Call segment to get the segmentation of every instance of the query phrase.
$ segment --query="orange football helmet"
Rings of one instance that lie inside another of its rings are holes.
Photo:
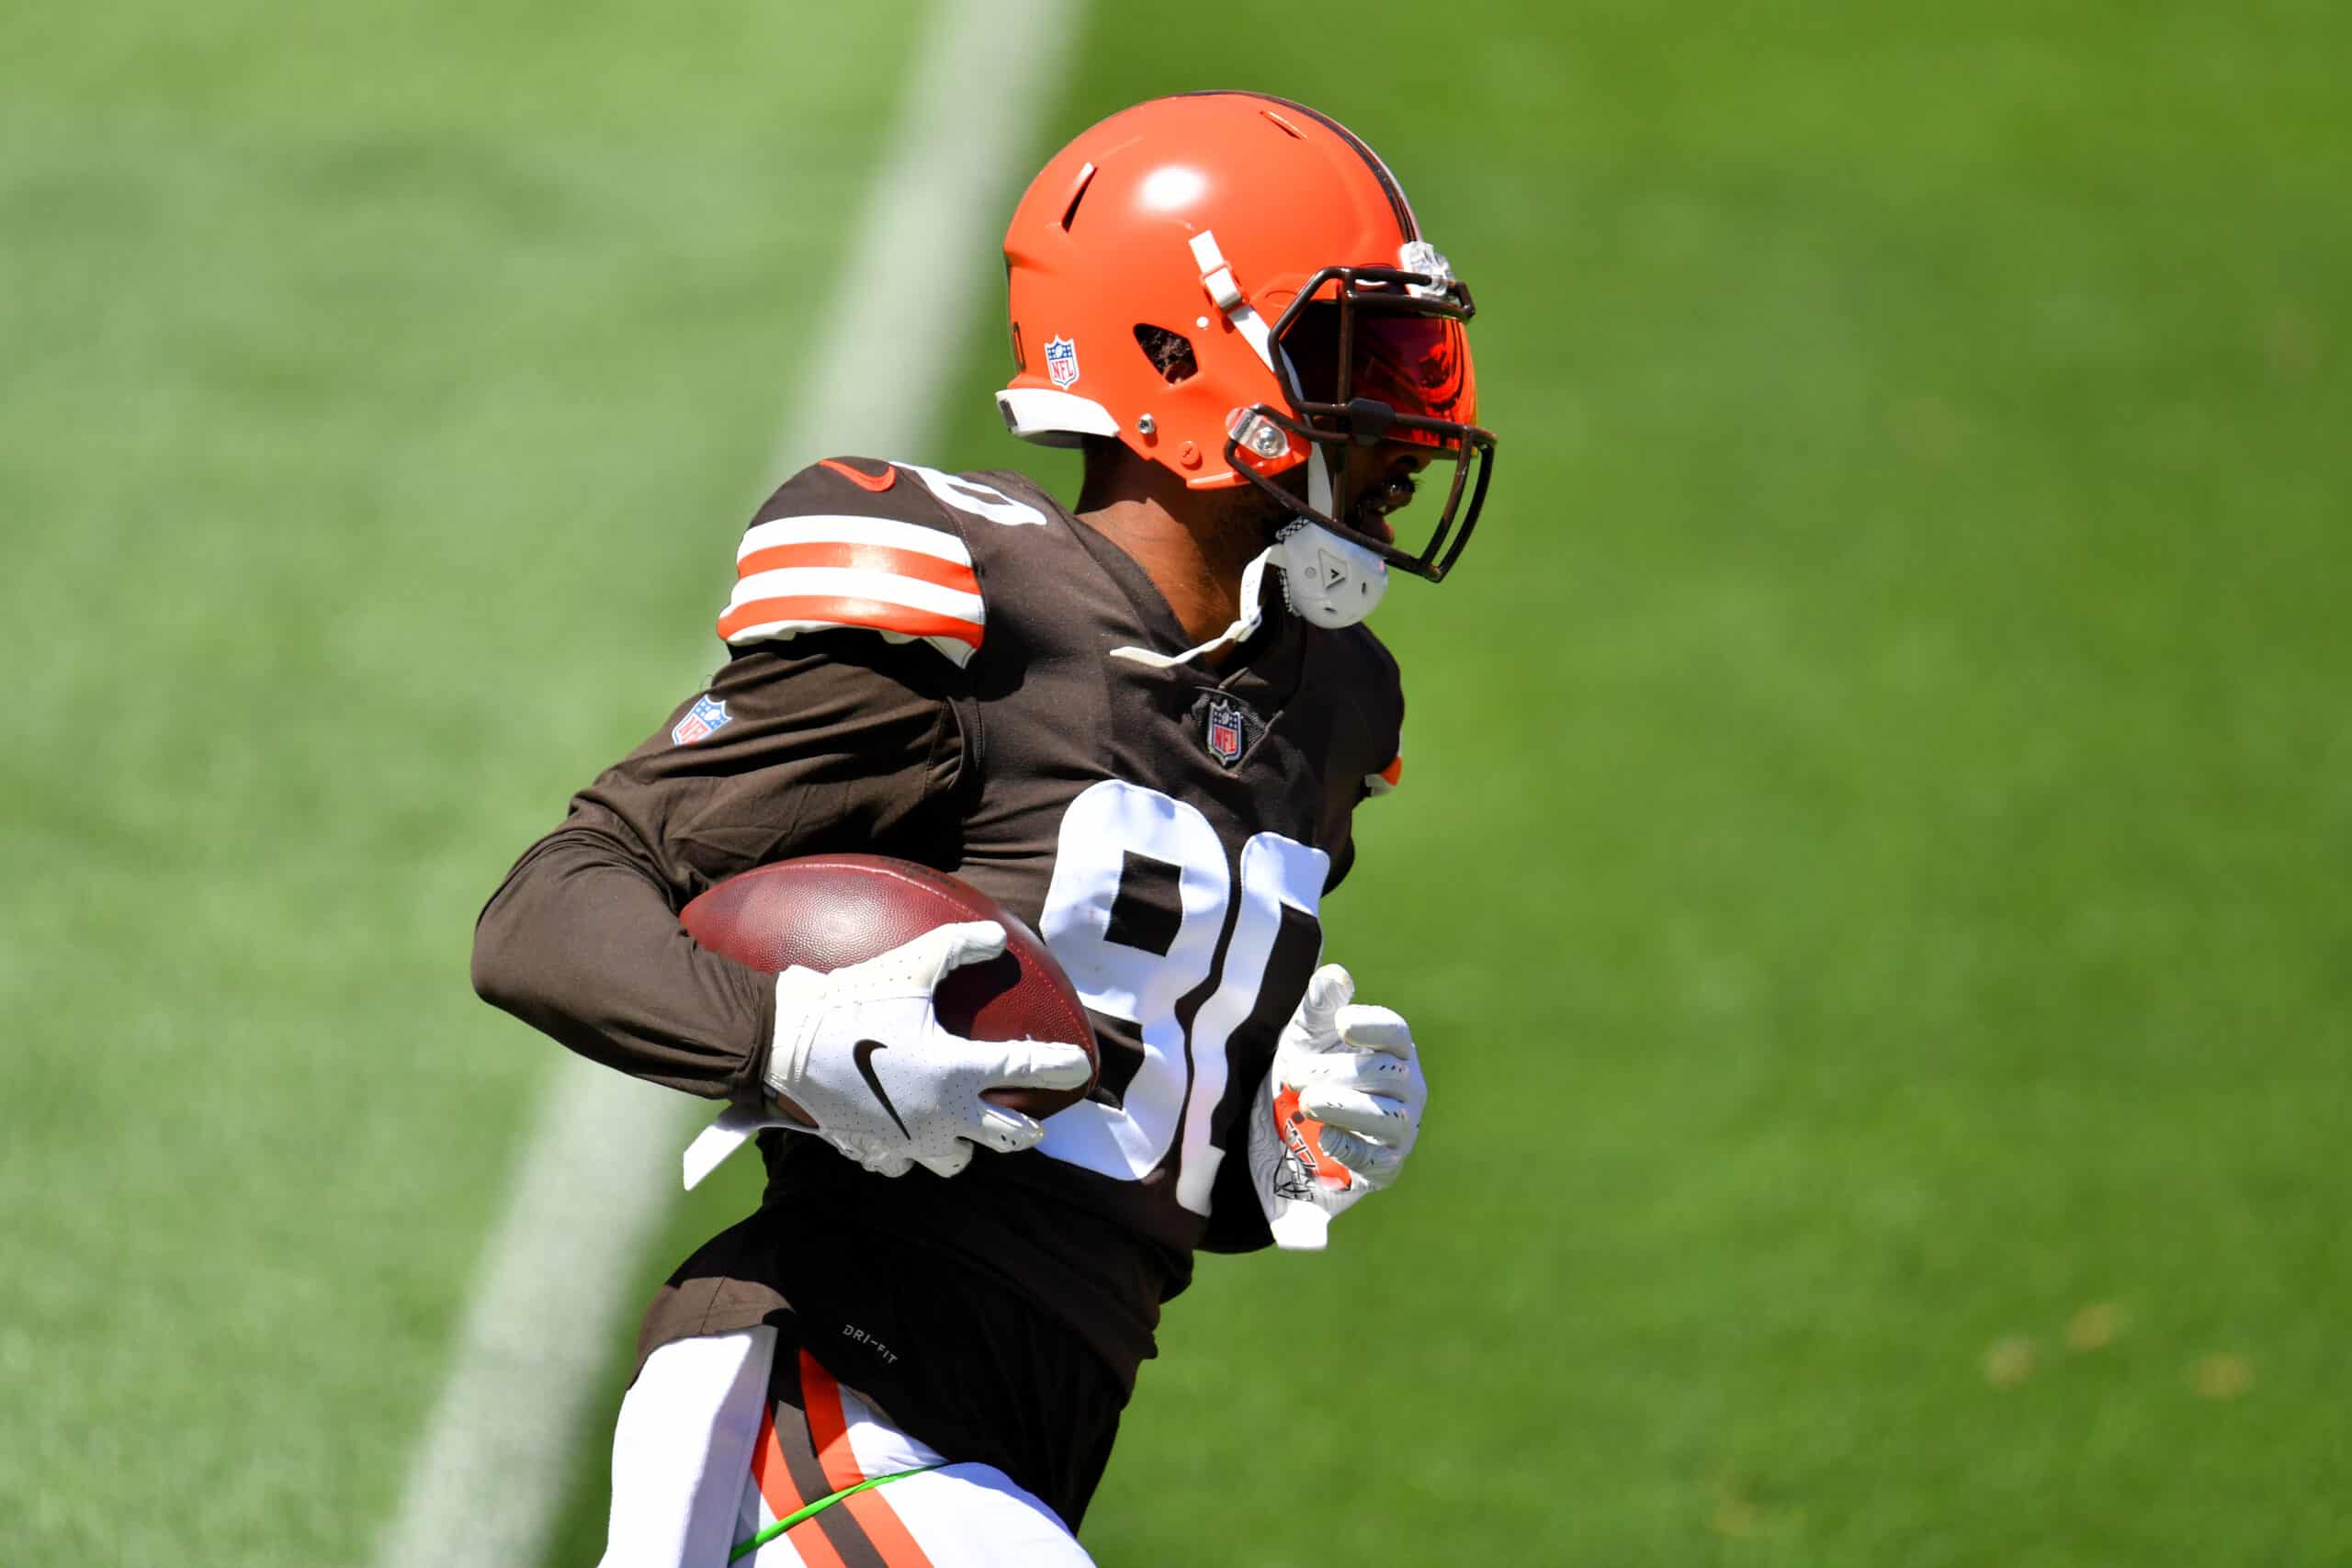
[[[1468,541],[1490,480],[1494,436],[1477,426],[1475,377],[1464,325],[1475,310],[1469,291],[1425,239],[1394,175],[1363,141],[1329,118],[1288,100],[1238,91],[1152,99],[1099,122],[1050,159],[1022,198],[1005,236],[1015,376],[996,396],[1009,429],[1029,441],[1075,446],[1087,435],[1113,437],[1199,489],[1258,485],[1288,509],[1420,577],[1442,580]],[[1350,525],[1347,449],[1385,441],[1410,442],[1453,464],[1443,511],[1418,552]],[[1274,479],[1305,466],[1304,498]]]

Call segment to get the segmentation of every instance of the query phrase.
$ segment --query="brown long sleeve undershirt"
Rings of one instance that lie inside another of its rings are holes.
[[[704,1097],[759,1105],[775,1010],[771,979],[698,947],[677,923],[677,909],[713,884],[761,863],[804,854],[858,851],[939,862],[957,829],[952,798],[962,768],[963,731],[945,685],[954,670],[922,644],[890,645],[865,632],[804,636],[781,651],[764,648],[738,654],[715,675],[707,694],[726,705],[728,721],[703,739],[680,745],[670,738],[690,698],[643,744],[573,798],[566,821],[524,853],[481,913],[471,966],[477,993],[587,1057],[652,1082]]]

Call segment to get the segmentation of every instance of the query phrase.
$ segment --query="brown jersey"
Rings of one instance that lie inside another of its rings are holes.
[[[694,1092],[758,1103],[775,1006],[768,980],[699,949],[676,927],[674,909],[714,881],[769,860],[851,847],[912,858],[966,878],[1043,934],[1094,1015],[1104,1092],[1050,1119],[1039,1148],[1015,1156],[983,1153],[956,1179],[873,1177],[811,1137],[765,1134],[769,1183],[762,1209],[689,1259],[649,1313],[643,1344],[779,1321],[836,1376],[867,1392],[909,1431],[949,1453],[997,1462],[1076,1522],[1165,1301],[1186,1286],[1193,1252],[1263,1247],[1268,1231],[1247,1176],[1247,1112],[1319,953],[1318,901],[1349,867],[1352,808],[1394,777],[1402,705],[1394,662],[1367,630],[1319,631],[1281,612],[1222,670],[1156,669],[1112,656],[1123,646],[1170,652],[1189,639],[1138,565],[1022,478],[839,458],[796,475],[763,506],[740,548],[738,585],[719,626],[734,654],[709,688],[576,800],[567,823],[526,854],[484,913],[476,956],[483,993],[597,1060]]]

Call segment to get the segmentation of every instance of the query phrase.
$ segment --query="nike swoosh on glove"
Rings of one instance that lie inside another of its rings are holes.
[[[829,972],[793,967],[776,976],[776,1026],[765,1079],[771,1096],[790,1100],[814,1121],[813,1128],[778,1116],[729,1109],[685,1153],[686,1185],[690,1188],[755,1131],[770,1125],[813,1133],[869,1170],[899,1177],[919,1163],[941,1176],[955,1176],[969,1164],[976,1144],[1010,1154],[1032,1147],[1045,1135],[1042,1122],[981,1099],[983,1089],[1014,1086],[1066,1090],[1084,1087],[1093,1072],[1085,1052],[1076,1045],[1042,1041],[977,1042],[951,1033],[937,1020],[933,993],[941,979],[956,967],[993,959],[1006,948],[1006,931],[993,921],[943,925],[874,958]]]
[[[1365,1195],[1393,1183],[1416,1140],[1428,1093],[1409,1027],[1402,1017],[1389,1009],[1353,1004],[1354,982],[1346,968],[1331,964],[1316,971],[1295,1012],[1280,1037],[1272,1067],[1260,1090],[1250,1126],[1250,1157],[1255,1184],[1276,1245],[1292,1250],[1324,1247],[1329,1221]]]

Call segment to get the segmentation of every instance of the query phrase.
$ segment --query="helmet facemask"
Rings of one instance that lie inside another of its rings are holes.
[[[1326,267],[1309,279],[1272,329],[1274,374],[1289,408],[1261,404],[1238,411],[1224,452],[1232,468],[1280,502],[1286,514],[1316,524],[1404,570],[1433,581],[1442,580],[1468,543],[1489,483],[1495,438],[1475,424],[1475,379],[1464,325],[1476,311],[1469,293],[1433,249],[1418,241],[1406,245],[1398,267]],[[1350,475],[1351,454],[1385,442],[1426,450],[1431,466],[1452,463],[1442,508],[1421,549],[1410,550],[1365,525],[1369,484]],[[1305,501],[1261,467],[1290,455],[1295,441],[1307,444]]]

